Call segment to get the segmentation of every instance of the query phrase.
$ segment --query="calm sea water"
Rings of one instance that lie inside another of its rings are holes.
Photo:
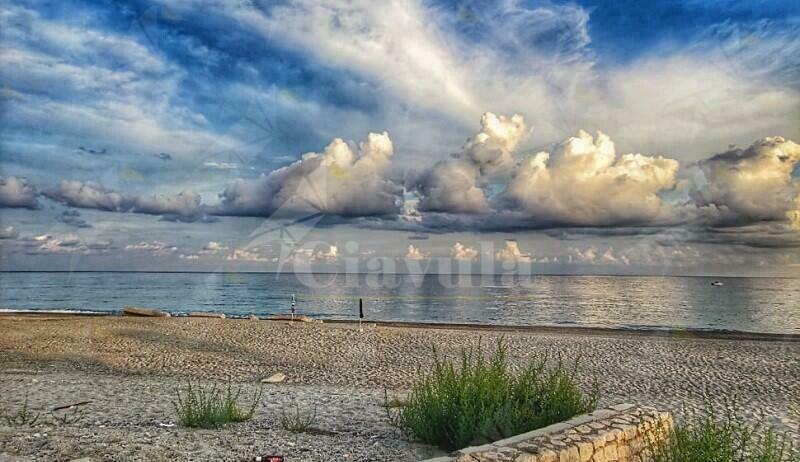
[[[220,311],[230,315],[265,315],[289,313],[291,295],[296,294],[298,313],[329,319],[357,319],[359,296],[364,298],[366,319],[528,325],[572,325],[629,328],[675,328],[720,329],[776,333],[800,333],[800,279],[767,278],[639,277],[600,276],[545,276],[519,277],[412,275],[312,275],[233,273],[0,273],[0,309],[119,311],[125,304],[163,309],[176,313],[195,311]],[[724,282],[722,287],[711,286],[715,279]]]

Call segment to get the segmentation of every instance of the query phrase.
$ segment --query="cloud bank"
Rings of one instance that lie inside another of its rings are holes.
[[[171,217],[184,221],[194,221],[202,219],[205,215],[201,203],[201,196],[193,192],[181,192],[175,195],[139,195],[127,194],[108,189],[101,185],[91,182],[70,181],[64,180],[56,187],[44,190],[42,195],[52,200],[72,207],[99,210],[113,212],[128,212]]]

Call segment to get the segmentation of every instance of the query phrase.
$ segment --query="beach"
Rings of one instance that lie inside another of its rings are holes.
[[[602,405],[627,402],[654,406],[674,412],[677,418],[710,403],[720,407],[734,399],[742,416],[754,421],[761,418],[789,434],[794,446],[800,442],[800,346],[797,336],[745,336],[683,332],[632,332],[595,329],[555,329],[471,328],[467,326],[364,325],[362,332],[353,323],[294,323],[248,319],[148,318],[109,316],[10,316],[0,316],[0,410],[17,409],[27,396],[32,409],[45,412],[54,407],[85,401],[82,417],[75,423],[53,423],[51,419],[31,427],[15,427],[0,422],[0,460],[77,459],[85,456],[95,460],[248,460],[256,455],[283,454],[290,460],[417,460],[442,454],[438,450],[411,442],[391,425],[384,407],[385,396],[403,398],[421,372],[431,364],[433,345],[441,355],[454,356],[465,346],[481,344],[490,350],[501,337],[508,347],[511,362],[519,365],[545,354],[571,365],[577,361],[581,384],[588,389],[597,381]],[[171,406],[175,388],[185,385],[187,379],[222,382],[229,380],[242,389],[245,399],[260,386],[261,379],[277,373],[286,374],[284,382],[264,385],[264,393],[253,420],[214,430],[182,429]],[[313,433],[292,433],[280,428],[281,413],[294,411],[296,405],[303,412],[318,411]]]

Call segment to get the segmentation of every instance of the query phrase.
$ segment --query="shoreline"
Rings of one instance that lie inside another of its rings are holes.
[[[669,338],[681,338],[727,340],[783,342],[800,342],[800,334],[759,332],[715,329],[635,327],[628,328],[569,325],[519,325],[410,321],[393,321],[370,320],[363,321],[364,325],[408,329],[432,329],[493,332],[555,334],[609,336],[623,336]],[[124,317],[121,312],[78,311],[62,310],[0,310],[0,318],[26,318],[42,320],[49,318],[112,317]],[[314,318],[326,324],[343,325],[358,325],[358,320]],[[265,316],[258,321],[291,322],[284,319],[271,319]],[[228,320],[247,320],[247,317],[227,317]],[[182,314],[171,314],[175,318],[184,318],[189,316]]]

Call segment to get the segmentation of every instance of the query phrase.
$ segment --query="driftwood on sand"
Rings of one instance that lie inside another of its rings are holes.
[[[154,309],[140,307],[126,306],[123,309],[123,315],[128,316],[156,317],[171,317],[170,313]]]

